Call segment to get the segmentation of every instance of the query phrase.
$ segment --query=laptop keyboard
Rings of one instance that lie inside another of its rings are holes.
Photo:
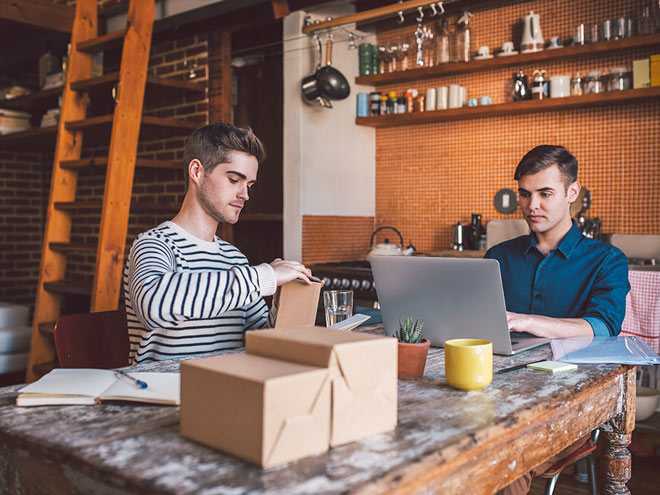
[[[511,344],[514,345],[519,344],[521,340],[525,339],[534,338],[538,338],[538,337],[534,335],[527,332],[510,332]]]

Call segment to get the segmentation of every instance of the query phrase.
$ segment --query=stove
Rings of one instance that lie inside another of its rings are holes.
[[[375,287],[370,265],[368,261],[364,260],[360,261],[350,261],[326,263],[317,264],[309,266],[313,274],[322,280],[326,289],[339,290],[353,290],[354,294],[354,298],[362,304],[372,307],[377,298]]]

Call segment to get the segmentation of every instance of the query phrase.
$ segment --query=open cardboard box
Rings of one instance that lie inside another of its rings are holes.
[[[331,402],[329,369],[313,367],[246,354],[231,354],[181,362],[181,435],[265,467],[275,466],[310,455],[316,455],[327,451],[329,447]]]
[[[307,366],[328,368],[332,382],[332,403],[330,445],[335,446],[394,429],[397,422],[397,344],[394,338],[354,332],[348,332],[318,327],[297,327],[246,332],[246,351],[251,354]]]

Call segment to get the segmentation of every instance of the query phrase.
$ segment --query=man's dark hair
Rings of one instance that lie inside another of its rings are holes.
[[[198,128],[190,135],[185,144],[183,155],[186,191],[188,184],[188,167],[191,160],[196,159],[200,161],[206,173],[210,173],[218,164],[227,162],[230,151],[244,152],[255,157],[260,165],[266,156],[263,144],[250,128],[241,128],[225,123],[215,123]]]
[[[517,180],[526,175],[534,174],[554,165],[558,167],[565,180],[566,187],[577,180],[578,170],[578,163],[576,158],[565,148],[561,146],[551,145],[539,145],[528,152],[520,161],[515,170],[514,179]]]

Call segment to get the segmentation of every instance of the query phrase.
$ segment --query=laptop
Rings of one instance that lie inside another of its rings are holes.
[[[535,337],[529,334],[511,334],[507,325],[504,295],[498,261],[490,259],[471,259],[432,257],[380,256],[369,256],[386,334],[391,336],[398,330],[399,321],[409,316],[424,321],[424,333],[433,346],[442,346],[446,340],[460,338],[481,338],[491,340],[495,354],[512,355],[548,343],[548,339]]]

